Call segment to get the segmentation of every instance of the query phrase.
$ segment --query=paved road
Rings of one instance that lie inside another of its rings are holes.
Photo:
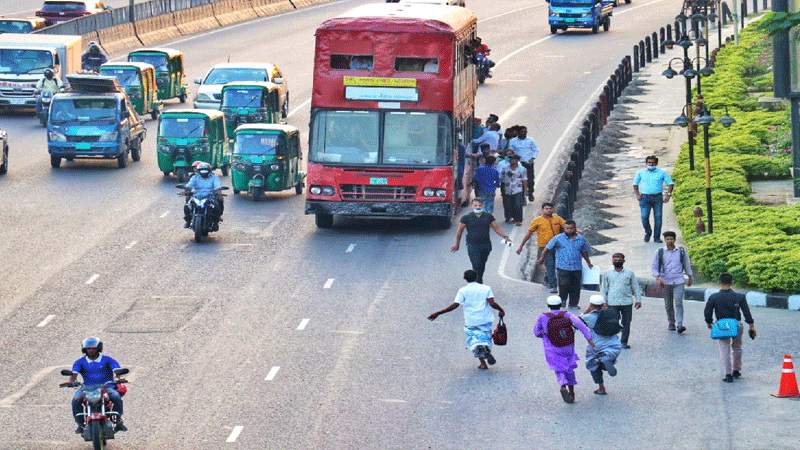
[[[635,318],[631,352],[626,353],[606,398],[593,397],[589,375],[581,369],[577,404],[564,405],[530,330],[545,292],[515,279],[516,256],[508,258],[503,278],[497,272],[503,251],[495,249],[486,279],[508,312],[511,344],[496,351],[500,363],[488,372],[479,371],[463,345],[460,310],[429,324],[424,316],[450,303],[468,261],[466,253],[450,254],[454,231],[429,230],[414,221],[340,221],[333,230],[316,230],[312,218],[302,215],[303,199],[287,192],[258,203],[229,196],[222,231],[202,246],[192,243],[190,233],[180,228],[181,200],[175,196],[174,179],[163,179],[155,160],[155,121],[146,122],[150,131],[142,160],[121,171],[111,162],[77,162],[50,169],[43,130],[33,117],[0,117],[0,125],[11,133],[11,171],[0,179],[0,216],[0,324],[0,449],[86,449],[71,432],[66,391],[57,389],[58,371],[78,357],[81,338],[99,334],[109,354],[133,368],[126,410],[130,432],[111,444],[114,449],[218,448],[277,449],[289,448],[448,449],[495,447],[724,448],[796,447],[798,403],[767,397],[777,389],[782,354],[796,352],[800,338],[796,329],[786,332],[787,311],[757,310],[760,338],[747,344],[745,379],[730,386],[719,381],[715,347],[702,327],[698,304],[688,305],[687,335],[667,334],[659,303],[650,300]],[[681,4],[676,0],[635,3],[618,7],[609,33],[575,32],[550,36],[544,4],[527,0],[509,0],[499,12],[493,3],[473,0],[470,5],[480,18],[479,28],[497,63],[494,78],[479,89],[478,115],[499,114],[503,125],[526,124],[542,149],[537,167],[541,185],[548,183],[548,156],[572,118],[638,40],[672,19]],[[185,52],[190,77],[201,76],[212,64],[228,60],[270,60],[280,65],[291,85],[290,123],[307,133],[314,29],[320,22],[364,1],[342,1],[166,43]],[[597,431],[600,416],[622,436],[612,441]]]

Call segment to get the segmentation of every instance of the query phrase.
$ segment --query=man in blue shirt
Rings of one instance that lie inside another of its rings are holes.
[[[633,182],[633,188],[641,210],[641,218],[645,233],[644,241],[648,243],[652,234],[655,243],[661,243],[661,234],[663,203],[667,203],[671,197],[674,183],[667,172],[657,168],[658,160],[657,156],[651,155],[646,158],[646,169],[642,169],[637,173]],[[651,229],[649,218],[651,209],[653,211],[654,221],[653,229]],[[667,188],[667,192],[663,194],[664,184]]]
[[[549,252],[556,251],[556,265],[559,293],[562,303],[562,307],[566,306],[567,299],[569,298],[569,308],[579,309],[580,292],[582,284],[582,273],[583,269],[581,258],[585,259],[589,268],[593,267],[588,254],[590,248],[584,237],[577,232],[576,222],[572,220],[566,220],[564,226],[564,232],[552,238],[543,251],[537,263],[541,265]]]
[[[484,209],[488,213],[493,214],[493,210],[495,195],[495,189],[500,186],[499,172],[494,166],[496,159],[494,156],[490,155],[485,158],[486,164],[478,168],[474,176],[474,180],[477,185],[477,196],[483,199]]]
[[[218,231],[218,222],[222,221],[221,217],[224,211],[224,206],[223,197],[217,194],[222,187],[220,178],[212,173],[211,166],[207,163],[202,162],[197,167],[198,175],[192,177],[186,185],[186,189],[192,192],[194,197],[201,198],[211,197],[214,206],[215,220],[213,227],[213,231]],[[184,218],[185,222],[184,227],[189,229],[191,221],[192,212],[187,196],[187,201],[184,207]]]
[[[72,368],[73,373],[69,381],[60,384],[60,386],[68,386],[76,382],[78,375],[82,376],[84,385],[108,384],[104,387],[113,406],[113,410],[118,413],[118,421],[114,431],[127,431],[127,427],[123,423],[122,419],[123,409],[123,403],[120,395],[116,389],[116,384],[113,384],[114,378],[114,370],[120,368],[119,362],[108,356],[101,355],[103,344],[99,339],[91,337],[84,340],[82,344],[82,351],[86,356],[75,361]],[[78,390],[72,400],[72,412],[78,427],[75,431],[76,434],[83,434],[85,419],[81,414],[83,410],[83,398],[82,391]],[[120,378],[120,382],[127,382],[127,380]]]

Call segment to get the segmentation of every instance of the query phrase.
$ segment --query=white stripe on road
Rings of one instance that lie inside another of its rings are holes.
[[[51,320],[55,318],[55,315],[49,315],[41,321],[37,326],[38,327],[43,327],[48,324]]]
[[[331,278],[329,279],[328,279],[324,285],[324,289],[330,289],[335,279]]]
[[[99,274],[94,274],[87,280],[85,284],[90,285],[94,283],[99,277]]]
[[[297,107],[287,114],[287,118],[291,116],[300,110],[305,108],[306,106],[310,104],[311,100],[311,98],[310,98],[299,105]]]
[[[270,371],[267,376],[266,375],[265,381],[270,381],[274,379],[278,372],[280,368],[279,366],[274,366]]]
[[[348,248],[347,248],[345,252],[348,253],[352,252],[354,249],[356,245],[357,244],[350,244]]]
[[[130,249],[138,243],[138,241],[135,241],[135,240],[131,242],[124,248],[126,249]]]
[[[297,330],[304,330],[309,322],[310,322],[310,319],[306,318],[300,322],[300,323],[297,328]]]
[[[520,96],[511,107],[506,110],[498,120],[501,123],[505,123],[511,116],[514,113],[524,104],[528,97],[525,96]]]
[[[239,435],[242,431],[243,430],[243,426],[235,426],[233,430],[227,439],[226,442],[235,442]]]
[[[164,218],[169,214],[169,210],[168,210],[161,215],[160,214],[160,218]]]

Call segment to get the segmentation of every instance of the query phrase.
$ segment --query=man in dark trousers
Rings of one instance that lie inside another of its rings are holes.
[[[491,228],[508,243],[511,242],[507,235],[500,228],[492,214],[484,211],[484,205],[482,199],[476,198],[471,203],[472,211],[461,218],[456,237],[456,244],[450,248],[453,253],[459,251],[461,237],[465,228],[467,231],[467,250],[473,269],[478,274],[477,282],[483,284],[483,278],[482,277],[485,270],[485,266],[492,248],[489,230]]]
[[[593,267],[589,257],[590,248],[585,238],[578,233],[576,224],[574,220],[566,220],[564,227],[564,232],[552,238],[546,246],[536,264],[543,264],[548,254],[556,250],[556,267],[559,291],[559,295],[562,300],[562,307],[566,307],[569,298],[569,308],[579,309],[579,302],[582,283],[582,273],[583,267],[580,259],[584,258],[589,268]]]
[[[753,320],[744,294],[738,293],[731,289],[732,277],[731,273],[722,273],[719,278],[720,290],[709,297],[704,310],[705,318],[708,328],[713,328],[712,312],[717,320],[731,318],[739,321],[737,336],[732,338],[718,339],[721,366],[725,374],[724,382],[732,382],[741,376],[742,340],[743,328],[741,321],[741,313],[745,318],[745,322],[749,324],[749,336],[755,340],[756,334]],[[731,363],[731,354],[734,358]]]

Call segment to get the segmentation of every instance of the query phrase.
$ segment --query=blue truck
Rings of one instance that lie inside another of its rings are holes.
[[[47,125],[48,147],[53,168],[59,168],[63,159],[72,160],[77,158],[106,159],[116,159],[120,168],[126,167],[129,155],[135,161],[140,160],[142,145],[146,132],[143,122],[134,109],[124,90],[115,77],[84,74],[67,75],[70,86],[70,91],[55,94],[52,99]]]
[[[563,32],[569,28],[590,28],[594,34],[598,33],[600,26],[602,26],[604,31],[608,31],[610,27],[610,21],[613,11],[613,1],[595,0],[547,0],[549,4],[548,13],[551,33],[556,34],[560,28]]]

